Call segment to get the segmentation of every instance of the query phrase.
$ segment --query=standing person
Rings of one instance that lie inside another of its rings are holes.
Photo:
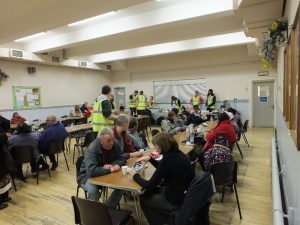
[[[136,89],[133,94],[129,96],[129,106],[131,114],[131,116],[133,116],[137,115],[137,98],[138,92]]]
[[[172,107],[174,103],[176,107],[179,111],[180,112],[182,112],[182,109],[183,107],[180,101],[177,97],[173,96],[171,98],[171,105]]]
[[[203,97],[200,96],[199,91],[195,91],[195,95],[191,98],[190,103],[190,105],[191,103],[193,108],[198,107],[196,108],[200,109],[200,104],[203,104],[204,102],[204,101]]]
[[[26,119],[22,117],[17,113],[19,112],[14,112],[11,120],[11,124],[20,124],[25,122],[26,120]]]
[[[109,128],[103,128],[99,133],[98,137],[88,146],[88,149],[84,157],[77,180],[78,184],[82,186],[87,193],[88,199],[95,201],[99,201],[101,195],[99,191],[103,187],[89,183],[88,179],[93,177],[102,176],[106,175],[111,173],[120,171],[120,167],[126,164],[126,158],[117,142],[114,140],[113,131]],[[107,206],[115,208],[119,201],[119,191],[114,191],[108,200]]]
[[[152,97],[151,95],[148,103],[148,108],[153,108],[155,104],[154,99],[153,95]]]
[[[114,124],[114,120],[115,120],[119,117],[111,112],[113,111],[111,103],[109,99],[111,95],[111,88],[106,85],[102,87],[102,93],[96,100],[94,104],[93,110],[93,132],[97,133],[102,129],[106,127],[112,128]]]
[[[42,132],[39,138],[39,142],[38,147],[41,154],[47,154],[52,164],[51,170],[55,170],[56,169],[58,165],[55,158],[55,154],[50,154],[48,153],[49,145],[51,141],[64,141],[68,134],[63,124],[57,121],[56,117],[53,115],[48,115],[46,121],[47,126],[45,130],[43,131]],[[45,163],[42,159],[41,159],[40,161],[43,165],[44,167]]]
[[[137,98],[137,114],[140,115],[145,115],[146,107],[147,104],[146,103],[147,100],[146,95],[145,97],[143,91],[140,91],[139,96]]]
[[[114,100],[114,96],[115,95],[111,94],[109,95],[109,99],[113,113],[115,111]]]
[[[211,112],[212,111],[216,109],[216,96],[214,94],[212,89],[209,89],[207,96],[206,103],[207,110]]]
[[[195,175],[194,169],[186,155],[180,151],[177,141],[170,134],[164,133],[158,133],[153,138],[153,144],[155,148],[163,157],[161,161],[157,161],[149,156],[144,156],[137,160],[139,162],[145,163],[149,161],[156,169],[150,180],[145,180],[133,169],[131,172],[134,181],[138,183],[146,192],[140,196],[142,210],[147,220],[150,225],[158,225],[167,224],[168,218],[168,214],[173,211],[178,209],[178,208],[183,202],[186,191]]]

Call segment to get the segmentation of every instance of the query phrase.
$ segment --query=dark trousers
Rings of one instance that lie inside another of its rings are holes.
[[[9,191],[6,192],[2,194],[0,194],[0,204],[1,204],[5,203],[9,196]]]
[[[137,109],[135,108],[130,108],[131,116],[133,116],[137,114]]]
[[[163,188],[159,188],[161,189],[157,193],[149,194],[145,194],[140,197],[140,202],[142,210],[149,224],[150,225],[162,225],[167,223],[168,221],[169,215],[172,211],[176,211],[178,207],[170,203],[165,197]]]
[[[202,151],[198,156],[198,160],[201,166],[203,171],[205,171],[204,160],[204,151]]]
[[[137,114],[140,115],[145,115],[146,114],[146,110],[137,110]]]
[[[57,162],[56,161],[55,154],[50,154],[48,155],[51,163],[56,164]]]

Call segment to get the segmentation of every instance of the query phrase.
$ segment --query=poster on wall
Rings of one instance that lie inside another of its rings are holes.
[[[13,98],[13,104],[15,109],[34,108],[42,107],[41,106],[41,87],[37,86],[12,86]]]

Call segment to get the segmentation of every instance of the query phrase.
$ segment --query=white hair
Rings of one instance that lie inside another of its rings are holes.
[[[103,129],[99,131],[97,137],[98,137],[102,138],[103,136],[108,135],[108,134],[113,136],[113,132],[111,128],[103,128]]]
[[[116,125],[118,126],[122,126],[126,124],[129,124],[129,120],[130,120],[129,116],[125,114],[120,114],[118,117],[117,121],[116,119]]]

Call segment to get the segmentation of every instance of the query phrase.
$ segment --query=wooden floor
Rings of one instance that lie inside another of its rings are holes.
[[[274,130],[270,129],[257,128],[248,130],[247,137],[251,147],[247,147],[241,139],[240,145],[244,155],[243,161],[235,149],[234,156],[239,163],[238,174],[238,193],[242,210],[243,220],[239,221],[238,211],[234,193],[230,193],[225,196],[224,203],[220,202],[220,195],[217,195],[210,209],[210,217],[212,225],[234,225],[238,224],[247,225],[272,225],[272,219],[271,177],[271,138]],[[52,173],[51,179],[46,172],[42,172],[40,178],[40,184],[36,185],[35,179],[31,178],[29,169],[28,176],[29,174],[28,183],[16,181],[18,192],[11,191],[10,195],[13,200],[9,203],[9,207],[0,211],[0,225],[57,225],[74,224],[73,212],[70,197],[76,193],[75,167],[72,163],[72,158],[70,153],[68,157],[70,168],[68,172],[62,156],[60,156],[58,169]],[[134,210],[132,202],[121,202],[121,208],[128,208]],[[25,171],[27,166],[23,166]]]

